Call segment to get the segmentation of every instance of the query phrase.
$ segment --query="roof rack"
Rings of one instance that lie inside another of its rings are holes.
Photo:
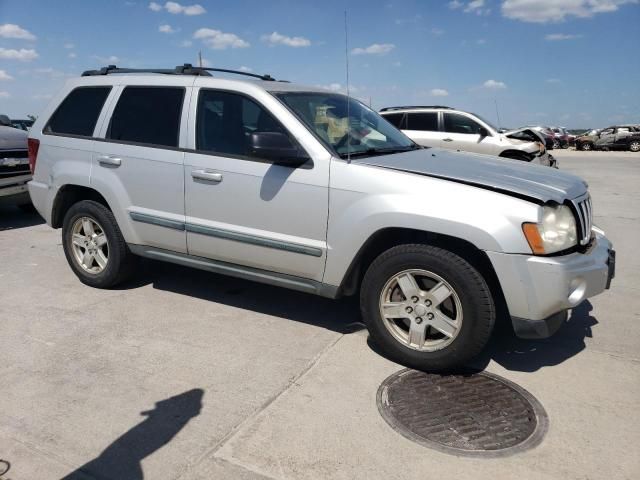
[[[381,112],[386,111],[390,111],[408,109],[430,108],[443,109],[447,109],[451,110],[455,109],[452,107],[437,105],[421,105],[419,106],[401,106],[387,107],[380,109]]]
[[[229,73],[257,78],[264,81],[275,81],[277,80],[268,74],[261,75],[237,70],[203,67],[195,67],[191,64],[186,63],[180,66],[177,66],[173,69],[163,69],[143,68],[139,69],[129,68],[120,68],[115,65],[110,65],[97,70],[88,70],[83,72],[81,76],[96,76],[123,73],[154,73],[172,75],[190,75],[211,76],[210,72],[218,72]]]

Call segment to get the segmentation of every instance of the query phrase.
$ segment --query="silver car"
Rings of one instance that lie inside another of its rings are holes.
[[[517,334],[531,339],[549,336],[564,322],[567,310],[608,288],[614,272],[614,252],[603,232],[592,225],[592,203],[585,181],[566,173],[525,162],[431,148],[422,148],[365,105],[344,95],[255,75],[238,79],[212,77],[209,70],[186,65],[175,69],[140,72],[109,67],[69,81],[37,120],[29,136],[35,174],[28,187],[35,206],[51,227],[62,228],[62,244],[70,267],[84,284],[109,289],[135,272],[137,256],[171,262],[328,297],[359,295],[362,315],[372,337],[388,355],[414,368],[440,370],[462,365],[482,350],[492,333],[498,309],[508,311]]]

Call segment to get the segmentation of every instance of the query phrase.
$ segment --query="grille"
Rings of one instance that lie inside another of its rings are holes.
[[[26,150],[3,150],[5,151],[0,151],[0,159],[9,158],[28,158],[28,151]]]
[[[591,238],[592,220],[593,217],[592,212],[592,203],[590,195],[588,193],[583,197],[573,201],[577,216],[579,231],[580,245],[584,246],[588,244]]]
[[[397,431],[406,437],[423,445],[443,452],[471,456],[503,456],[533,447],[541,441],[547,427],[547,417],[542,407],[528,392],[505,379],[485,372],[472,374],[438,375],[409,370],[405,370],[396,373],[383,382],[378,393],[378,408],[384,419]]]

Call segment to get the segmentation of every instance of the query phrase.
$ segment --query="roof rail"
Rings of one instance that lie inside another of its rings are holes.
[[[195,67],[191,64],[186,63],[180,66],[177,66],[173,69],[164,69],[142,68],[138,69],[130,68],[120,68],[115,65],[110,65],[97,70],[88,70],[83,72],[81,76],[93,76],[106,75],[120,73],[153,73],[173,75],[192,75],[211,76],[210,72],[221,72],[247,76],[259,79],[265,81],[277,81],[271,75],[267,74],[262,75],[236,70],[202,67]]]
[[[448,109],[452,110],[455,108],[451,107],[438,105],[421,105],[417,106],[401,106],[387,107],[380,109],[380,112],[389,111],[408,109],[431,108],[444,109]]]

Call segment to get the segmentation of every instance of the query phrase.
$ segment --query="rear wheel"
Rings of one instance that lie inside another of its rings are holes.
[[[441,371],[461,366],[480,352],[489,340],[495,321],[495,309],[493,300],[486,282],[479,272],[461,257],[447,250],[425,245],[412,244],[394,247],[381,254],[368,268],[361,287],[361,308],[363,317],[372,338],[390,358],[410,367],[430,371]]]
[[[84,283],[95,288],[109,288],[123,281],[132,273],[136,258],[129,250],[122,235],[112,212],[103,205],[94,201],[85,200],[77,203],[70,208],[64,218],[62,231],[64,252],[68,262],[75,274]]]
[[[633,152],[637,152],[640,151],[640,140],[635,140],[629,143],[629,150]]]
[[[553,143],[553,149],[559,149],[561,148],[561,144],[560,143],[558,140],[554,140]]]
[[[580,146],[580,150],[587,151],[589,151],[593,149],[593,145],[589,143],[582,143]]]

